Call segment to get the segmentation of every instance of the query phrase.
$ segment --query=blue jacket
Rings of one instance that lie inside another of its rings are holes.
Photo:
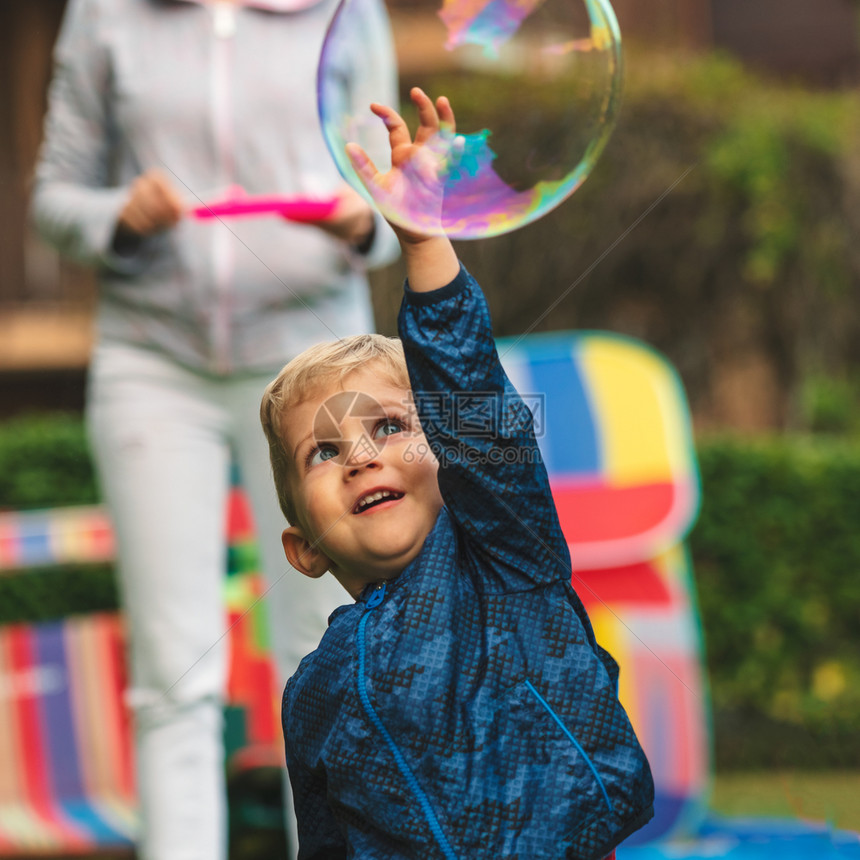
[[[653,788],[649,765],[617,696],[617,663],[596,644],[589,620],[571,585],[571,563],[534,437],[532,416],[505,376],[496,353],[487,308],[477,285],[464,270],[452,284],[429,294],[405,293],[399,324],[422,426],[440,462],[439,482],[445,505],[419,556],[393,581],[367,589],[355,604],[336,610],[319,648],[305,659],[285,689],[282,712],[287,758],[299,825],[300,860],[315,858],[509,860],[599,859],[652,816]]]

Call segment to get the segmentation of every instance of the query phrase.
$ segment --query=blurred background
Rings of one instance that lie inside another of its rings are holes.
[[[849,414],[860,342],[856,336],[859,312],[850,300],[859,262],[854,247],[858,187],[856,86],[859,68],[857,4],[851,0],[645,0],[616,0],[626,53],[626,82],[619,124],[594,175],[570,202],[552,216],[517,234],[464,246],[468,259],[480,259],[492,288],[495,269],[509,274],[494,318],[501,335],[522,330],[524,321],[537,322],[536,329],[598,326],[642,337],[664,352],[682,373],[698,428],[750,431],[845,429],[858,417]],[[61,259],[35,237],[25,218],[29,179],[40,140],[52,48],[64,7],[64,0],[6,0],[0,7],[4,88],[0,98],[0,310],[0,408],[5,416],[33,409],[79,407],[88,352],[93,289],[90,274]],[[422,50],[421,20],[435,8],[424,0],[395,0],[391,5],[404,81],[433,69],[434,55]],[[400,277],[396,266],[377,277],[376,301],[382,326],[389,329],[396,303],[386,289]],[[547,88],[543,111],[558,110],[566,94]],[[671,193],[627,236],[626,231],[671,187]],[[547,316],[537,317],[576,281],[577,285]],[[468,77],[445,83],[468,91]]]
[[[625,45],[626,78],[618,126],[592,176],[573,198],[538,222],[507,236],[457,245],[465,264],[481,275],[499,335],[563,329],[602,329],[636,337],[663,353],[679,372],[689,400],[702,479],[702,511],[689,539],[702,618],[713,719],[716,809],[813,817],[860,831],[860,361],[860,3],[844,0],[614,0]],[[41,243],[26,222],[28,186],[38,147],[53,45],[65,3],[61,0],[4,0],[0,7],[0,220],[0,511],[97,502],[80,422],[94,295],[92,277]],[[0,573],[0,625],[116,608],[109,565],[23,576]],[[432,74],[433,58],[421,51],[421,20],[434,9],[421,0],[396,0],[391,6],[405,89],[412,74]],[[374,274],[374,300],[381,331],[393,333],[402,273],[397,264]],[[566,94],[548,89],[537,111],[561,111]],[[443,82],[451,101],[468,97],[468,77]]]

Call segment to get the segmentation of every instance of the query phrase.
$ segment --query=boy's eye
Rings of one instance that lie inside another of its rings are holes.
[[[336,457],[338,452],[336,447],[332,445],[323,444],[311,451],[307,459],[308,466],[314,466]]]
[[[375,429],[373,438],[377,439],[403,432],[403,423],[395,419],[386,419],[378,424]]]

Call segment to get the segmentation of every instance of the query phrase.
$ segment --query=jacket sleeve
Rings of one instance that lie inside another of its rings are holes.
[[[110,187],[109,176],[114,130],[112,120],[110,51],[100,35],[104,28],[103,12],[97,0],[69,0],[55,50],[54,74],[50,88],[43,142],[36,170],[31,205],[31,216],[41,236],[62,254],[83,263],[107,265],[119,271],[134,271],[138,267],[136,259],[116,256],[110,248],[118,216],[128,192],[126,187]]]
[[[292,754],[288,742],[286,748],[287,763],[297,822],[299,845],[298,860],[345,860],[347,853],[346,841],[337,825],[328,803],[325,779],[323,775],[316,775],[305,768]]]
[[[412,293],[407,286],[399,321],[413,392],[424,432],[440,464],[439,483],[443,499],[451,515],[485,559],[488,575],[495,579],[486,586],[501,590],[524,589],[570,577],[570,558],[550,491],[548,478],[535,438],[533,416],[503,371],[495,345],[486,301],[476,283],[464,269],[450,285],[429,293]]]

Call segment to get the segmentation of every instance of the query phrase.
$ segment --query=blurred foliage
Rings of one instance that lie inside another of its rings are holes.
[[[743,440],[727,438],[702,440],[698,446],[702,478],[703,508],[690,540],[699,595],[716,720],[718,761],[744,766],[802,763],[860,766],[860,532],[860,445],[820,437]]]
[[[700,516],[690,539],[702,617],[715,718],[717,764],[722,767],[860,765],[860,532],[860,443],[847,437],[793,437],[751,440],[734,437],[701,438],[697,445],[704,494]],[[52,506],[52,491],[61,487],[56,504],[92,503],[95,491],[80,419],[74,415],[12,420],[0,425],[4,507]],[[39,570],[19,575],[0,575],[0,622],[39,620],[116,607],[117,595],[111,568],[103,566]]]
[[[23,510],[98,503],[99,497],[82,419],[78,414],[56,413],[11,418],[0,424],[0,510]],[[24,575],[0,575],[0,623],[47,620],[73,614],[114,609],[118,603],[113,571],[108,565],[83,565],[31,569]]]
[[[815,433],[840,434],[853,435],[860,439],[860,374],[855,374],[850,378],[811,374],[805,379],[802,391],[802,409],[805,424]]]
[[[725,774],[718,773],[714,781],[710,807],[720,815],[748,817],[758,816],[802,819],[827,823],[831,828],[860,831],[860,805],[856,802],[860,793],[860,772],[840,768],[826,773],[811,773],[807,770],[784,769]]]
[[[114,572],[110,565],[79,565],[32,569],[20,574],[0,574],[0,625],[20,621],[35,622],[52,620],[73,615],[115,610],[118,605],[118,595]]]
[[[540,220],[514,233],[478,242],[459,242],[458,253],[486,290],[498,335],[571,328],[612,330],[643,339],[664,353],[677,367],[686,386],[697,426],[811,430],[803,398],[808,379],[845,376],[860,364],[860,303],[856,299],[860,266],[860,100],[855,92],[811,91],[758,78],[729,57],[641,54],[629,49],[619,122],[591,176],[572,198]],[[467,76],[419,80],[431,93],[446,92],[455,104],[477,100],[484,105],[488,129],[504,125],[510,112],[526,124],[532,111],[557,113],[560,130],[569,124],[565,87],[548,85],[539,92],[543,103],[512,108],[473,88]],[[374,275],[374,297],[381,329],[393,332],[403,266],[399,264]],[[745,387],[735,384],[753,366],[759,375]],[[504,153],[527,164],[531,153]]]
[[[83,425],[78,415],[60,413],[56,414],[25,416],[9,419],[0,426],[0,509],[32,509],[77,504],[91,504],[97,501],[98,495]]]

